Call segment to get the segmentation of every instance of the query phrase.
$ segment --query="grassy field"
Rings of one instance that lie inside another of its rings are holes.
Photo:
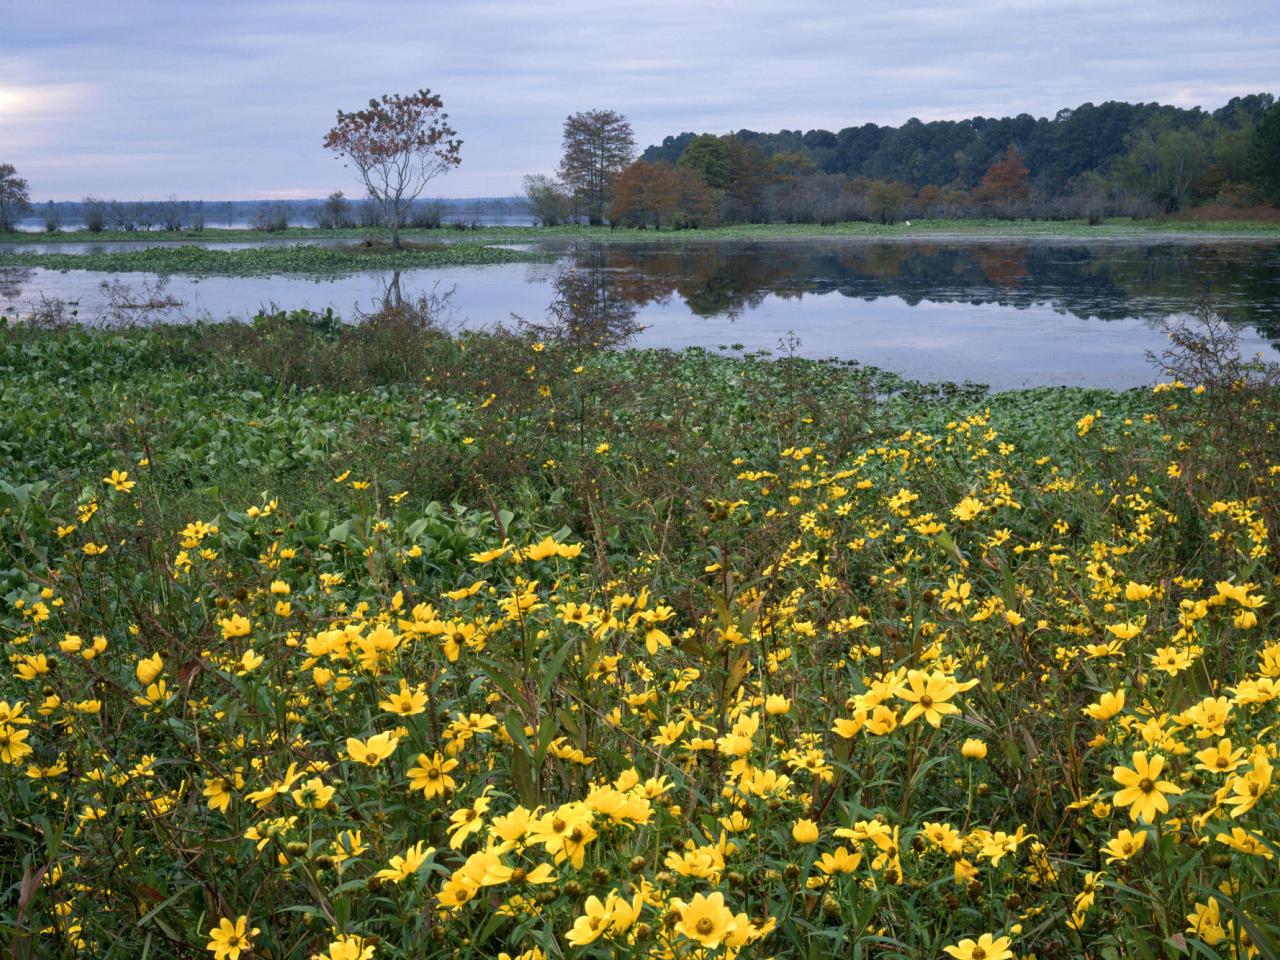
[[[552,227],[485,227],[464,230],[448,227],[431,230],[403,229],[404,239],[470,243],[531,242],[549,239],[635,242],[648,239],[720,239],[747,238],[770,239],[840,237],[887,237],[948,234],[967,236],[1066,237],[1120,237],[1154,235],[1208,235],[1280,237],[1280,221],[1201,221],[1166,219],[1109,218],[1094,226],[1082,220],[1040,220],[960,219],[914,220],[890,224],[851,222],[826,226],[810,224],[745,224],[697,230],[665,231],[575,225]],[[366,227],[335,230],[308,227],[293,227],[277,233],[211,228],[198,232],[101,232],[75,231],[10,235],[0,239],[29,243],[132,241],[142,243],[179,240],[208,242],[279,238],[288,239],[354,239],[385,237],[385,231]]]
[[[1148,391],[1035,390],[988,396],[976,389],[916,384],[864,366],[758,355],[592,349],[589,330],[446,336],[413,307],[397,307],[352,326],[304,312],[263,315],[253,322],[110,332],[0,324],[0,643],[9,662],[0,686],[0,941],[13,957],[193,957],[229,943],[276,960],[375,958],[742,957],[1270,957],[1280,951],[1280,785],[1273,784],[1280,674],[1276,611],[1280,399],[1272,375],[1239,367],[1219,326],[1180,338],[1182,380]]]

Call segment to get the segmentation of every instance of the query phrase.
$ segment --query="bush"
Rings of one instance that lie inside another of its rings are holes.
[[[105,228],[107,219],[107,207],[106,202],[90,196],[82,199],[82,206],[86,229],[91,232],[96,233],[102,232]]]
[[[288,209],[285,203],[277,201],[270,203],[265,202],[258,205],[251,222],[251,228],[256,231],[269,232],[280,232],[288,229]]]
[[[406,219],[405,226],[417,229],[439,229],[442,224],[444,213],[444,205],[440,200],[416,202],[411,206]]]

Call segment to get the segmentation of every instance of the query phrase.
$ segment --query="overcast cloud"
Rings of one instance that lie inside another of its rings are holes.
[[[0,162],[13,162],[30,181],[33,199],[75,199],[81,196],[202,198],[315,197],[339,188],[358,194],[351,176],[319,146],[337,108],[359,108],[372,96],[427,87],[440,94],[464,143],[462,167],[432,184],[432,194],[457,197],[517,194],[524,172],[552,172],[558,160],[561,123],[570,112],[597,107],[619,110],[631,119],[641,148],[675,132],[824,127],[1015,114],[1051,115],[1062,107],[1119,98],[1215,108],[1237,94],[1280,90],[1280,2],[1273,0],[1066,1],[1062,0],[959,0],[652,2],[457,0],[453,3],[314,0],[93,0],[4,0],[0,5]]]

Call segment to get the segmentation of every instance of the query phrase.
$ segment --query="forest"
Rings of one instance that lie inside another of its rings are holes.
[[[760,132],[744,129],[725,135],[683,132],[643,150],[638,161],[654,168],[618,172],[625,188],[629,178],[662,179],[661,168],[696,171],[712,194],[691,205],[688,220],[825,222],[864,219],[892,222],[907,216],[1101,217],[1199,213],[1212,218],[1270,219],[1280,195],[1280,107],[1271,93],[1235,97],[1217,110],[1114,101],[1059,110],[1052,118],[1028,116],[922,122],[914,117],[897,127],[869,123],[832,130]],[[646,219],[624,203],[616,212],[624,223]]]

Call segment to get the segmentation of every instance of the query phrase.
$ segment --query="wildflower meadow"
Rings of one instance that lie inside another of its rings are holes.
[[[1153,391],[1045,389],[1005,393],[915,384],[857,365],[737,352],[605,350],[562,330],[449,335],[400,315],[349,326],[299,311],[230,324],[114,331],[8,325],[0,342],[0,948],[8,957],[354,960],[414,958],[1029,958],[1277,957],[1280,953],[1279,633],[1276,612],[1280,399],[1272,374],[1185,332],[1171,371]]]

